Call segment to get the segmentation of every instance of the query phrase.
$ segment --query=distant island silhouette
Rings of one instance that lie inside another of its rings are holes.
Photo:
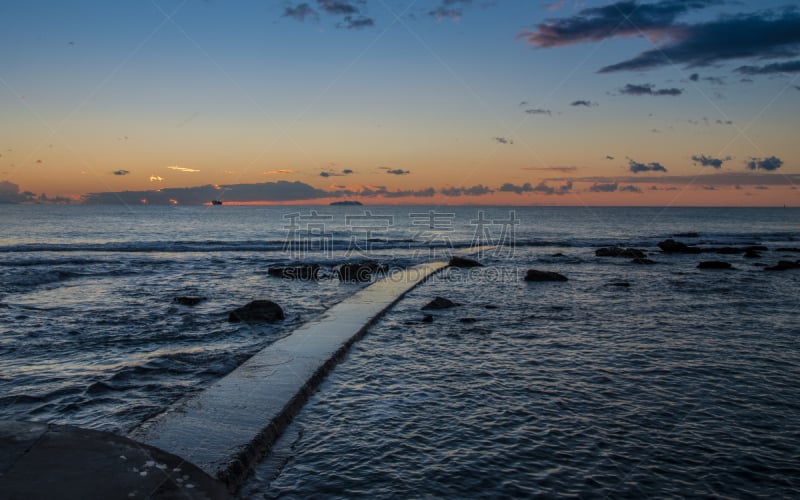
[[[353,200],[345,200],[343,201],[335,201],[330,203],[329,205],[332,206],[360,206],[364,205],[361,202]]]

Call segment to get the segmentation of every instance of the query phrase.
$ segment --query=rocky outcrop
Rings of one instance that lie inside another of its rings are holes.
[[[446,309],[458,306],[458,304],[448,299],[438,296],[427,304],[421,308],[424,310],[439,310]]]
[[[697,254],[701,253],[703,251],[699,247],[689,246],[684,243],[672,239],[668,239],[658,243],[659,248],[665,253],[674,253]]]
[[[793,269],[800,269],[800,261],[793,262],[791,261],[779,261],[777,265],[763,268],[766,271],[781,271]]]
[[[733,269],[733,267],[730,263],[721,261],[702,261],[697,266],[698,269]]]
[[[549,271],[544,271],[532,269],[529,269],[526,274],[524,280],[530,282],[561,282],[569,280],[567,277],[558,273]]]
[[[282,266],[275,266],[268,268],[267,273],[271,276],[287,279],[310,280],[314,280],[318,279],[320,266],[317,264],[298,264],[300,265]]]
[[[596,250],[595,255],[599,257],[613,257],[626,258],[639,259],[645,257],[645,253],[642,251],[634,248],[612,247],[605,247]]]
[[[198,296],[181,296],[173,298],[173,303],[181,305],[189,306],[193,306],[198,304],[201,302],[206,300],[206,297]]]
[[[458,256],[452,256],[449,262],[449,267],[465,268],[482,267],[483,265],[477,261],[471,259]]]
[[[285,318],[284,312],[280,306],[271,300],[255,300],[242,307],[236,309],[229,313],[229,321],[234,323],[238,322],[255,323],[273,323]]]

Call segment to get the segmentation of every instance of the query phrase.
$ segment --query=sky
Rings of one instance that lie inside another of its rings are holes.
[[[93,1],[33,0],[0,4],[4,28],[0,33],[0,203],[150,203],[205,204],[216,198],[229,203],[324,203],[347,198],[370,204],[429,204],[727,206],[800,206],[800,3],[795,1],[659,0],[304,0],[155,0]]]

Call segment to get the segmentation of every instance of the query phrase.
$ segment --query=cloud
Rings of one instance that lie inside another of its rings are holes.
[[[635,174],[646,172],[667,172],[667,170],[664,166],[657,162],[652,162],[648,164],[639,163],[634,160],[629,158],[629,170]]]
[[[547,195],[563,195],[568,193],[572,190],[573,186],[572,181],[568,180],[562,185],[557,187],[553,187],[548,185],[543,181],[538,184],[531,190],[534,192]]]
[[[122,169],[118,170],[116,170],[112,172],[113,175],[120,176],[124,176],[129,174],[130,172],[130,171]]]
[[[464,195],[467,196],[480,196],[492,193],[495,191],[490,188],[479,184],[468,188],[464,187],[452,187],[442,188],[438,191],[445,196],[452,197],[456,197]]]
[[[168,166],[167,168],[172,170],[177,171],[188,173],[196,173],[200,172],[200,170],[188,168],[177,166]]]
[[[274,170],[266,171],[262,172],[262,175],[286,175],[294,173],[294,171],[290,169],[277,169],[279,170]]]
[[[718,158],[710,157],[703,155],[694,155],[690,158],[697,164],[698,163],[703,167],[710,166],[716,169],[721,168],[724,162],[733,159],[729,156],[722,158]]]
[[[336,25],[340,28],[351,29],[361,29],[374,26],[375,24],[374,20],[370,18],[363,16],[356,17],[350,16],[346,16],[343,22]]]
[[[617,181],[612,183],[596,183],[592,185],[589,189],[590,192],[614,192],[618,190],[618,185]]]
[[[411,173],[411,172],[407,170],[397,169],[386,169],[388,174],[397,175],[406,175]]]
[[[504,137],[494,137],[493,140],[494,140],[498,143],[503,144],[508,144],[512,145],[514,144],[513,140],[508,139]]]
[[[576,106],[593,107],[598,106],[598,104],[594,102],[587,100],[576,100],[570,103],[571,106]]]
[[[21,193],[18,185],[9,181],[0,181],[0,204],[15,204],[34,200],[35,194],[27,191]]]
[[[439,5],[427,13],[427,14],[440,20],[449,18],[456,22],[460,21],[463,15],[463,8],[471,4],[473,0],[441,0]]]
[[[697,82],[699,79],[699,75],[698,73],[694,73],[689,76],[689,80],[695,82]]]
[[[628,186],[623,186],[619,188],[620,193],[621,192],[625,192],[642,193],[642,190],[638,187],[634,185],[626,185]]]
[[[525,113],[533,115],[552,115],[551,111],[547,109],[535,108],[530,108],[532,109],[527,109],[526,108]]]
[[[536,171],[553,171],[565,173],[571,173],[575,172],[579,170],[579,168],[574,166],[556,166],[554,167],[523,167],[523,170]]]
[[[657,176],[637,175],[610,178],[602,176],[591,176],[572,178],[572,182],[595,183],[603,183],[614,182],[640,184],[649,184],[662,186],[667,185],[711,185],[722,187],[763,185],[785,187],[800,185],[800,174],[793,174],[787,173],[779,175],[757,172],[714,172],[716,173],[693,175],[661,175]]]
[[[322,177],[329,177],[344,176],[352,174],[354,171],[351,169],[344,169],[340,172],[338,172],[331,170],[323,171],[318,174]]]
[[[775,156],[764,158],[752,158],[748,161],[744,163],[749,170],[757,170],[774,171],[778,169],[783,165],[783,161]]]
[[[781,73],[793,73],[800,72],[800,60],[793,61],[789,61],[780,63],[773,63],[762,66],[741,66],[735,69],[738,72],[747,75],[757,75]]]
[[[605,159],[606,158],[608,160],[614,160],[615,158],[615,157],[610,155],[606,155]]]
[[[721,0],[664,0],[655,3],[643,4],[636,1],[623,0],[601,7],[583,9],[576,15],[561,19],[550,19],[543,23],[537,25],[535,31],[523,30],[517,37],[530,44],[543,48],[562,46],[586,42],[594,42],[618,36],[638,36],[643,33],[657,35],[666,29],[670,28],[678,17],[691,11],[722,3]]]
[[[294,7],[288,6],[285,8],[283,16],[286,17],[290,17],[298,21],[302,22],[308,19],[319,20],[319,13],[306,3],[302,3]]]
[[[351,169],[343,169],[342,172],[342,174],[347,175],[353,174],[355,172]]]
[[[358,8],[346,1],[332,0],[317,0],[319,7],[324,11],[330,14],[337,15],[347,15],[358,14],[359,12]]]
[[[654,85],[650,84],[643,84],[639,85],[635,84],[626,84],[623,88],[619,90],[621,94],[638,96],[642,95],[663,96],[676,96],[680,95],[684,92],[683,89],[675,88],[671,88],[655,89]]]
[[[701,189],[709,191],[714,191],[718,189],[714,186],[710,185],[705,185],[701,187],[703,188]]]
[[[662,27],[661,34],[671,40],[655,49],[648,50],[631,59],[602,68],[599,73],[629,70],[639,71],[674,64],[684,64],[690,67],[704,67],[735,59],[755,58],[760,59],[793,57],[797,55],[800,42],[800,13],[793,9],[787,9],[779,14],[768,11],[751,14],[729,15],[716,20],[692,25],[678,24]]]
[[[522,194],[528,192],[533,192],[534,190],[533,186],[529,183],[525,183],[524,185],[518,186],[511,183],[505,183],[497,190],[500,192],[512,192],[518,194]]]
[[[154,175],[151,175],[149,178],[150,182],[160,182],[164,180],[162,177]]]

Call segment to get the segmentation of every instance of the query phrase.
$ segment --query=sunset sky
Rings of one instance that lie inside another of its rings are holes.
[[[30,202],[60,197],[97,202],[131,199],[192,204],[219,198],[229,202],[327,202],[334,199],[357,199],[367,203],[631,205],[800,205],[800,9],[795,1],[663,0],[659,1],[411,0],[178,0],[98,1],[29,0],[0,6],[0,201]]]

